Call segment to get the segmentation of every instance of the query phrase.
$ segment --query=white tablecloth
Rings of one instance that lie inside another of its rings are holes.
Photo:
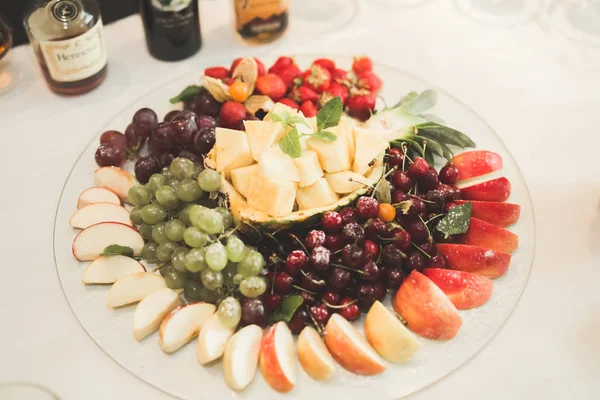
[[[185,62],[166,63],[153,60],[146,51],[140,17],[134,16],[105,27],[110,66],[106,82],[91,94],[72,98],[58,97],[47,89],[27,45],[13,50],[13,61],[24,73],[18,88],[0,98],[0,197],[2,273],[0,280],[0,381],[32,381],[47,386],[63,399],[165,399],[169,397],[136,378],[113,362],[91,341],[72,314],[63,295],[53,262],[52,233],[54,216],[63,182],[81,150],[110,118],[141,95],[184,72],[200,70],[217,59],[227,62],[240,55],[292,54],[299,53],[369,54],[375,61],[398,67],[439,85],[470,106],[499,133],[518,162],[531,190],[536,215],[537,245],[533,271],[527,287],[513,315],[494,340],[472,360],[450,376],[411,397],[417,399],[596,399],[600,397],[600,164],[597,158],[600,139],[600,26],[589,11],[575,28],[567,26],[565,4],[576,6],[587,1],[490,0],[477,2],[456,0],[388,1],[396,7],[384,7],[385,0],[360,0],[357,17],[341,30],[317,36],[300,28],[304,22],[292,17],[290,35],[270,46],[247,48],[236,40],[232,27],[231,1],[201,1],[201,17],[205,44],[201,52]],[[506,16],[499,14],[512,6],[516,8]],[[496,8],[495,16],[481,11]]]

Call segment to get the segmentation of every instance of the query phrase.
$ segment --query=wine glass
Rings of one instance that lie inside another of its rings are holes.
[[[543,0],[454,0],[454,5],[458,12],[464,16],[474,21],[485,25],[494,26],[503,26],[507,27],[521,25],[529,22],[536,17],[541,11],[544,5]]]
[[[303,36],[309,35],[316,36],[338,32],[349,26],[352,21],[357,17],[359,5],[357,0],[331,0],[305,1],[292,1],[290,7],[290,17],[291,15],[290,29]]]
[[[549,14],[554,27],[565,37],[570,40],[582,44],[596,47],[600,46],[600,0],[577,0],[567,1],[563,0],[554,2],[549,9]]]
[[[11,65],[10,60],[10,51],[13,41],[13,33],[12,29],[6,20],[0,14],[0,95],[2,95],[13,89],[17,83],[20,75],[14,66]]]

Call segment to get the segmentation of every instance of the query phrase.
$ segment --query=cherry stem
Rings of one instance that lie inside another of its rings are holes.
[[[428,241],[430,242],[432,241],[432,237],[431,232],[429,228],[425,222],[419,214],[418,216],[419,218],[426,228],[428,233]]]
[[[306,289],[296,285],[292,285],[292,287],[296,289],[313,295],[317,295],[317,293],[315,292],[310,291]]]
[[[430,255],[418,246],[416,244],[412,243],[412,246],[419,250],[421,252],[427,257],[430,259],[432,258],[431,255]]]
[[[332,263],[331,265],[335,267],[336,267],[354,272],[356,272],[362,275],[366,275],[367,274],[363,271],[349,267],[340,264],[336,264]]]

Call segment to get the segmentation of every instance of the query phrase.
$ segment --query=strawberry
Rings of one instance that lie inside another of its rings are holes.
[[[294,86],[294,80],[303,73],[298,66],[293,64],[277,72],[276,75],[280,76],[286,85],[287,89],[292,89]]]
[[[348,78],[348,72],[342,69],[338,68],[331,72],[332,76],[332,81],[340,84],[344,84],[347,82]]]
[[[364,121],[368,119],[375,108],[376,99],[374,94],[364,94],[360,95],[357,95],[350,97],[347,103],[348,110],[351,115],[360,120]]]
[[[288,98],[284,98],[279,100],[279,103],[286,105],[296,110],[300,110],[298,109],[300,108],[297,102],[292,99]]]
[[[220,120],[220,125],[226,128],[237,129],[240,125],[242,120],[246,117],[247,113],[245,108],[243,104],[231,101],[223,103],[219,114]]]
[[[303,80],[304,84],[319,93],[321,93],[329,87],[331,83],[331,74],[328,70],[324,68],[319,65],[312,65],[310,69],[306,71],[303,75]]]
[[[360,89],[364,89],[369,91],[375,94],[379,92],[383,84],[381,79],[377,75],[371,71],[365,72],[359,75],[357,85]]]
[[[348,88],[343,85],[339,84],[340,83],[333,82],[329,88],[325,91],[323,93],[320,98],[319,103],[322,106],[330,100],[336,97],[340,97],[342,101],[343,105],[345,105],[347,101],[349,96],[349,92]]]
[[[368,57],[364,56],[360,57],[355,57],[353,62],[352,69],[355,73],[359,75],[363,73],[363,72],[372,71],[373,67],[372,61]]]
[[[263,76],[265,73],[265,69],[264,65],[258,58],[254,57],[255,62],[256,60],[258,76]],[[241,62],[242,58],[238,58],[233,61],[233,62],[230,68],[230,72],[232,73],[239,64]]]
[[[211,68],[206,68],[203,75],[208,76],[217,79],[224,79],[229,77],[229,71],[224,67],[209,67]]]
[[[304,102],[303,102],[300,108],[300,110],[304,115],[305,117],[310,118],[316,116],[318,111],[317,108],[314,103],[310,102],[311,101],[306,101]]]
[[[318,59],[313,62],[313,65],[318,65],[326,69],[332,73],[336,70],[336,67],[335,62],[330,59],[324,58],[320,58],[322,59]]]
[[[293,88],[291,93],[291,97],[297,102],[302,103],[306,101],[315,102],[319,99],[319,94],[309,87],[304,85]]]
[[[294,64],[294,60],[292,58],[288,57],[279,57],[273,65],[269,68],[268,72],[271,73],[277,73],[282,70]]]
[[[258,78],[255,85],[257,91],[262,94],[270,97],[275,102],[279,100],[285,96],[287,89],[285,84],[281,77],[272,73],[268,73]]]

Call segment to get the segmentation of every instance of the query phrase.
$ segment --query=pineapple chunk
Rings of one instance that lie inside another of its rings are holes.
[[[278,217],[289,215],[293,210],[296,194],[297,184],[293,182],[276,182],[261,176],[252,176],[249,181],[249,190],[247,200],[249,206],[273,216]]]
[[[215,149],[216,147],[216,167],[217,171],[221,172],[229,179],[231,170],[250,165],[254,162],[248,141],[246,133],[242,131],[234,130],[223,128],[216,128],[215,134],[216,138]]]
[[[365,175],[372,167],[373,160],[379,158],[385,150],[389,147],[389,143],[379,135],[372,133],[368,130],[360,128],[354,128],[355,145],[356,151],[354,162],[352,166],[352,171],[361,175]]]
[[[260,168],[258,164],[254,164],[249,166],[238,168],[231,171],[231,181],[235,189],[241,194],[245,197],[248,197],[248,194],[250,178],[254,176],[260,176]]]
[[[347,136],[343,131],[339,124],[338,126],[326,129],[338,137],[334,142],[328,142],[318,138],[309,138],[306,142],[308,149],[315,151],[319,160],[321,167],[327,172],[337,172],[350,169],[351,165],[351,160],[349,152],[349,147],[347,143]]]
[[[252,154],[255,161],[259,162],[263,153],[284,136],[285,132],[283,124],[270,121],[244,121],[244,124]]]
[[[293,161],[299,172],[300,176],[300,181],[299,186],[303,187],[311,185],[323,176],[323,171],[319,163],[317,156],[315,152],[311,150],[307,150],[302,152],[302,154],[299,158],[293,159]]]
[[[343,115],[340,121],[340,125],[344,124],[344,128],[342,131],[346,138],[348,145],[348,150],[350,157],[352,163],[355,157],[355,150],[356,152],[355,146],[354,129],[357,125],[356,120],[345,115]]]
[[[276,103],[270,111],[271,112],[277,115],[283,119],[286,119],[292,116],[294,116],[298,115],[298,111],[284,104],[280,103]],[[267,114],[263,120],[266,121],[271,121],[271,117]]]
[[[318,128],[317,127],[317,121],[316,116],[308,118],[307,119],[307,120],[312,129],[313,133],[317,132]]]
[[[260,166],[260,170],[263,176],[274,181],[285,181],[300,182],[300,175],[298,170],[291,157],[284,153],[280,148],[278,144],[275,144],[266,151],[264,152],[258,165]]]
[[[308,187],[298,188],[296,195],[296,200],[301,210],[322,207],[334,203],[338,201],[338,197],[325,178],[321,178]]]
[[[359,174],[355,173],[351,171],[340,171],[342,172],[330,173],[326,174],[325,178],[336,193],[347,194],[366,187],[365,184],[367,184],[367,179],[363,176]]]

